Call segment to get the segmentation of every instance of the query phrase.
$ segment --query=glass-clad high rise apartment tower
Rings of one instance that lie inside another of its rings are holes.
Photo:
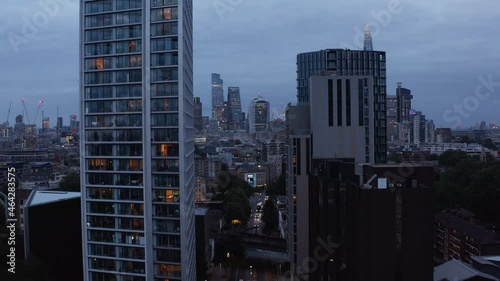
[[[385,163],[387,156],[386,117],[386,53],[383,51],[378,51],[339,49],[328,49],[319,51],[304,53],[297,54],[297,89],[298,93],[297,98],[299,105],[309,105],[309,77],[317,75],[330,74],[334,73],[339,76],[373,76],[375,85],[374,94],[374,119],[373,121],[375,126],[374,137],[375,163]],[[367,45],[372,45],[371,38]]]
[[[81,163],[84,281],[136,281],[195,280],[194,192],[193,69],[192,0],[103,0],[95,1],[81,0],[80,66],[81,74]]]

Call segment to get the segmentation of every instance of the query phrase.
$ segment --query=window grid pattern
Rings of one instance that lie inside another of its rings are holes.
[[[83,132],[85,155],[84,193],[85,197],[88,267],[90,280],[105,281],[146,280],[146,249],[152,247],[154,263],[152,275],[157,280],[182,280],[181,254],[180,186],[179,111],[179,32],[178,22],[180,17],[178,0],[150,0],[150,11],[145,11],[146,0],[100,0],[84,2],[82,43],[83,51],[82,65],[83,69]],[[152,191],[152,202],[145,202],[144,177],[151,177]],[[151,43],[150,65],[144,65],[144,39]],[[146,241],[145,224],[147,219],[152,220],[153,241]],[[144,111],[147,102],[150,107],[151,128],[144,128]],[[144,67],[150,67],[151,86],[143,87]],[[143,22],[149,12],[151,34],[146,34]],[[145,204],[152,204],[153,218],[145,218]],[[144,145],[151,146],[152,159],[144,159]],[[152,171],[144,171],[144,161],[151,161]],[[144,139],[145,130],[151,130],[152,141]],[[142,88],[148,89],[151,99],[147,100]],[[185,0],[188,9],[192,9],[190,2]],[[192,34],[185,32],[192,40]]]

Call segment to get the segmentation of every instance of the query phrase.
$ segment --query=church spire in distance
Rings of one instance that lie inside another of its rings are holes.
[[[366,51],[373,51],[372,38],[372,37],[369,24],[367,24],[365,25],[364,40],[364,45],[363,50]]]

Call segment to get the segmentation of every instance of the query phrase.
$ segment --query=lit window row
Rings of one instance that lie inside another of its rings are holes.
[[[129,40],[125,41],[115,42],[97,43],[85,44],[85,56],[109,55],[112,54],[135,53],[142,51],[142,40]]]
[[[86,145],[86,155],[89,156],[142,156],[142,144],[93,144],[91,145]],[[156,144],[152,146],[152,148],[154,157],[179,157],[179,146],[176,144]]]
[[[176,277],[180,278],[181,276],[181,265],[180,265],[155,264],[155,275],[163,277]],[[155,279],[155,281],[163,281],[166,279]]]
[[[144,208],[143,204],[131,204],[123,203],[101,202],[87,202],[87,210],[89,213],[104,214],[130,215],[133,216],[142,216],[144,213]]]
[[[88,59],[85,60],[85,70],[96,70],[111,69],[115,68],[117,69],[121,68],[138,67],[142,67],[142,56],[138,55],[132,55],[130,56],[107,57],[103,57]]]
[[[113,171],[113,170],[122,171],[143,171],[143,160],[139,159],[120,159],[116,160],[110,159],[87,159],[87,169],[90,170]]]

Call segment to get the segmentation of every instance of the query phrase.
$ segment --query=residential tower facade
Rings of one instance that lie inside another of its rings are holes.
[[[105,0],[93,1],[81,0],[81,14],[80,53],[82,134],[81,147],[82,225],[83,233],[84,281],[133,281],[196,280],[195,275],[194,148],[192,0]]]

